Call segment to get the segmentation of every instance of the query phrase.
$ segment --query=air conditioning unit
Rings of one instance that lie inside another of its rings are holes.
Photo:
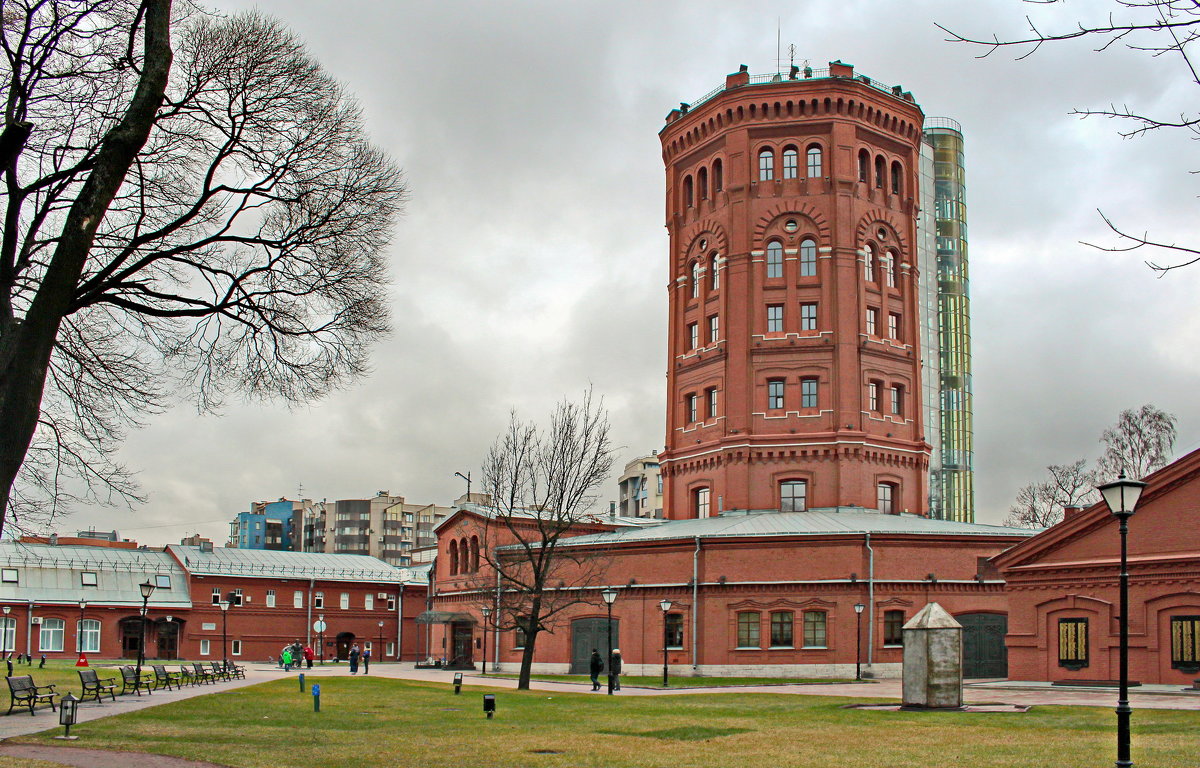
[[[377,593],[377,599],[383,600],[387,599],[387,593],[380,592],[382,593]]]
[[[380,536],[378,538],[378,543],[384,543],[386,537]]]
[[[41,625],[43,621],[43,617],[37,616],[31,618],[31,623],[34,625]]]

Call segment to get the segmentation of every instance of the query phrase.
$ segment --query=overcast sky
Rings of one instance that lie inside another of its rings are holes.
[[[1070,109],[1121,104],[1170,118],[1195,105],[1195,88],[1178,61],[1118,49],[1097,55],[1086,42],[1046,48],[1022,62],[1004,50],[981,62],[975,49],[946,42],[935,21],[972,35],[1020,34],[1030,13],[1044,29],[1069,27],[1079,13],[1108,11],[1102,0],[1056,8],[1008,0],[689,2],[405,2],[350,0],[220,0],[223,11],[256,7],[293,27],[320,61],[362,101],[371,135],[406,171],[411,198],[390,250],[395,333],[374,351],[375,372],[352,389],[300,410],[235,404],[218,417],[197,417],[185,402],[130,436],[120,458],[138,471],[150,503],[133,510],[81,509],[58,529],[115,527],[128,537],[159,546],[196,531],[224,543],[228,521],[251,502],[282,497],[357,498],[385,489],[414,502],[448,504],[466,489],[454,472],[475,471],[511,408],[542,420],[557,400],[594,386],[611,411],[615,442],[623,446],[606,497],[614,498],[621,465],[664,444],[667,239],[664,227],[663,170],[658,134],[667,111],[718,86],[743,63],[754,73],[775,72],[778,26],[786,71],[789,43],[798,63],[852,62],[859,73],[909,89],[927,114],[960,120],[966,141],[974,359],[977,522],[999,523],[1018,487],[1040,476],[1045,465],[1098,455],[1097,437],[1122,409],[1151,402],[1179,416],[1177,456],[1200,445],[1199,266],[1157,279],[1137,254],[1106,254],[1078,241],[1110,242],[1096,208],[1130,229],[1199,243],[1195,144],[1176,134],[1122,141],[1115,121],[1078,119]]]

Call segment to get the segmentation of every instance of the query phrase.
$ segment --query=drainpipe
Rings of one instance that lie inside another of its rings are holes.
[[[864,546],[868,554],[868,636],[867,659],[867,668],[871,669],[873,660],[874,616],[874,554],[870,542],[870,532],[865,534]]]
[[[310,578],[308,601],[306,601],[307,610],[306,631],[306,645],[311,647],[312,637],[312,592],[315,580],[314,578]]]
[[[395,656],[397,663],[402,662],[403,620],[403,611],[404,581],[399,582],[399,591],[397,601],[397,637],[396,652]]]
[[[501,589],[501,577],[500,572],[497,568],[496,573],[496,585],[493,612],[494,619],[493,628],[493,673],[499,672],[500,668],[499,653],[499,634],[496,628],[500,619]]]
[[[701,541],[699,535],[695,539],[695,547],[693,555],[692,600],[691,620],[692,626],[692,666],[693,672],[698,672],[698,586],[699,582],[698,575],[698,559],[701,548]]]
[[[34,606],[34,601],[31,597],[27,602],[27,626],[26,649],[26,655],[31,658],[32,650],[32,622]]]

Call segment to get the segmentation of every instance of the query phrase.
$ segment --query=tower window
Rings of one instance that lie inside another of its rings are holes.
[[[693,180],[690,175],[684,178],[684,201],[687,208],[693,207],[694,202],[693,195]]]
[[[900,335],[900,315],[896,313],[889,313],[889,337],[892,339],[899,339]]]
[[[891,166],[891,193],[898,195],[901,193],[902,168],[900,162],[893,162]]]
[[[774,153],[770,148],[760,150],[758,157],[759,165],[759,181],[766,181],[774,179]]]
[[[691,323],[687,325],[688,331],[688,336],[689,350],[695,350],[698,346],[698,323]]]
[[[698,260],[693,262],[691,270],[691,297],[696,299],[700,294],[700,289],[702,270],[702,266]]]
[[[801,380],[801,408],[818,408],[818,379],[814,377],[806,377]]]
[[[896,384],[891,387],[891,412],[895,415],[902,416],[904,411],[904,386]]]
[[[801,314],[800,323],[801,321],[800,330],[812,331],[817,329],[817,303],[804,303],[800,305]]]
[[[720,192],[723,188],[723,167],[721,159],[718,159],[713,161],[712,174],[712,186],[714,192]]]
[[[783,247],[781,243],[774,240],[768,243],[766,251],[766,278],[779,278],[783,277]]]
[[[858,155],[858,181],[864,183],[869,183],[870,171],[870,157],[869,152],[865,149],[861,149]]]
[[[708,318],[709,322],[709,343],[712,344],[716,343],[719,339],[719,315],[713,315]]]
[[[877,505],[880,512],[886,514],[892,514],[894,509],[895,484],[887,482],[877,484]]]
[[[707,410],[707,417],[711,419],[717,416],[718,399],[717,390],[714,386],[706,390]]]
[[[710,260],[710,289],[714,291],[720,287],[720,279],[718,265],[718,253],[713,253]]]
[[[699,198],[703,200],[708,198],[708,172],[706,168],[701,168],[697,174],[699,189]]]
[[[767,382],[768,393],[767,394],[767,408],[771,410],[780,410],[784,408],[784,388],[785,384],[783,379],[772,379]]]
[[[696,518],[707,518],[710,513],[710,489],[706,487],[696,489],[693,493],[693,504]]]
[[[687,420],[688,423],[694,423],[698,420],[697,395],[693,393],[690,393],[685,396],[685,405]]]
[[[783,161],[783,179],[793,179],[798,177],[798,150],[793,146],[789,146],[784,149],[782,157]]]
[[[822,151],[820,146],[815,144],[809,146],[807,150],[807,174],[809,178],[818,178],[822,176]]]
[[[876,308],[868,308],[866,311],[866,331],[869,336],[876,336],[878,331],[879,310]]]
[[[864,280],[872,283],[876,281],[876,255],[875,250],[872,244],[868,243],[866,246],[866,253],[864,261]]]
[[[806,510],[807,482],[798,480],[788,480],[780,483],[780,512],[801,512]]]
[[[871,412],[879,412],[879,400],[881,384],[879,381],[873,380],[868,383],[868,407]]]
[[[889,252],[888,256],[887,275],[887,283],[888,287],[896,288],[898,284],[899,262],[899,257],[897,253],[893,252]]]
[[[816,262],[817,250],[815,241],[808,239],[801,241],[800,248],[800,277],[812,277],[816,276]]]
[[[767,325],[766,329],[767,333],[778,333],[783,332],[783,327],[784,307],[780,304],[767,305]]]
[[[886,168],[886,162],[883,156],[881,154],[875,158],[875,171],[876,177],[875,182],[875,186],[880,189],[884,188]]]

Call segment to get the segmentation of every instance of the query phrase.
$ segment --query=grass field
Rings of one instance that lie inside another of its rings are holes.
[[[314,714],[311,695],[299,692],[293,678],[222,692],[78,725],[71,731],[81,737],[75,746],[155,752],[249,768],[267,767],[370,768],[387,766],[523,768],[527,766],[609,766],[617,768],[648,768],[652,766],[782,766],[834,768],[1011,768],[1015,766],[1093,767],[1114,762],[1114,715],[1109,708],[1040,707],[1024,714],[908,713],[843,709],[848,700],[828,697],[736,692],[696,695],[641,697],[497,690],[497,718],[485,720],[481,707],[483,687],[468,687],[456,697],[448,685],[370,678],[322,678],[322,711]],[[1195,768],[1200,713],[1146,710],[1135,712],[1133,760],[1140,766]],[[57,730],[18,741],[48,741]]]
[[[828,684],[854,681],[846,679],[814,678],[762,678],[740,677],[699,677],[669,676],[669,688],[683,689],[692,688],[776,685],[813,684]],[[622,675],[620,679],[623,686],[630,686],[663,689],[661,676],[644,676]],[[565,682],[583,685],[590,685],[590,678],[586,675],[572,675],[534,674],[530,679],[536,681]],[[502,673],[489,673],[489,677],[517,679],[518,674]],[[602,674],[599,679],[603,688],[607,685],[607,678]]]

